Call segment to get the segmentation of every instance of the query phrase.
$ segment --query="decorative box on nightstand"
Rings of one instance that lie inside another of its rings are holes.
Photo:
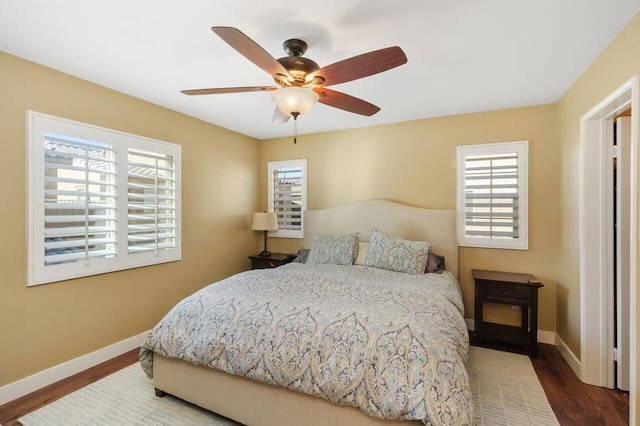
[[[269,256],[264,256],[256,255],[248,256],[251,261],[251,269],[257,269],[274,268],[291,262],[295,259],[295,255],[291,254],[273,253]]]
[[[492,341],[516,344],[526,350],[531,357],[537,358],[537,345],[538,289],[544,285],[531,274],[511,273],[472,269],[472,276],[475,282],[475,322],[476,344],[482,346],[488,341]],[[521,307],[521,327],[507,325],[485,322],[483,316],[483,309],[484,303],[494,303]]]

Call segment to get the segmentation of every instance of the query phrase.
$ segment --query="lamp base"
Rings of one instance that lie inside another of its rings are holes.
[[[266,249],[262,251],[259,255],[259,256],[263,257],[267,257],[271,256],[271,252],[269,251],[265,248]]]
[[[268,232],[266,229],[264,232],[264,249],[259,255],[262,257],[267,257],[271,256],[271,252],[267,250],[267,238]]]

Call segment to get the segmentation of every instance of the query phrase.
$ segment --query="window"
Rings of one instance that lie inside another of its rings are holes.
[[[268,212],[276,212],[278,220],[278,231],[272,232],[268,235],[275,237],[303,238],[303,213],[306,209],[306,159],[272,162],[268,162]]]
[[[528,141],[511,142],[457,147],[458,186],[457,208],[458,216],[458,238],[460,246],[519,249],[528,249],[527,236],[528,232],[527,169]]]
[[[181,259],[180,231],[180,158],[181,150],[179,146],[28,111],[29,205],[29,260],[28,285],[40,284]]]

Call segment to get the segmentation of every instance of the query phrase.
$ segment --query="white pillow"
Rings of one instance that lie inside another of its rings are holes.
[[[358,242],[358,251],[357,256],[354,262],[354,265],[364,265],[364,263],[369,245],[369,243],[367,242]]]

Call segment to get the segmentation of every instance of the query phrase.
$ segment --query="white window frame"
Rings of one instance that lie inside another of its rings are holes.
[[[44,114],[27,110],[28,208],[28,262],[27,285],[31,286],[150,265],[181,260],[181,147],[177,145]],[[116,168],[116,229],[115,256],[109,258],[91,259],[69,263],[45,265],[45,169],[44,148],[45,132],[109,144],[115,150]],[[129,149],[143,150],[173,157],[175,180],[175,248],[139,253],[128,253],[128,218],[127,214],[128,196],[128,171],[127,162]]]
[[[299,230],[281,230],[269,232],[269,237],[294,238],[304,238],[304,213],[307,208],[307,159],[299,159],[297,160],[292,160],[268,162],[267,172],[268,190],[268,212],[275,212],[274,203],[274,197],[273,174],[275,170],[290,168],[299,168],[302,170],[301,185],[301,224]],[[281,218],[277,217],[280,223]]]
[[[528,141],[513,141],[509,142],[461,146],[457,146],[457,209],[458,225],[457,229],[459,246],[490,248],[528,250]],[[518,158],[517,163],[518,171],[517,175],[518,211],[518,237],[513,239],[488,236],[466,236],[465,166],[466,157],[508,154],[517,154]]]

